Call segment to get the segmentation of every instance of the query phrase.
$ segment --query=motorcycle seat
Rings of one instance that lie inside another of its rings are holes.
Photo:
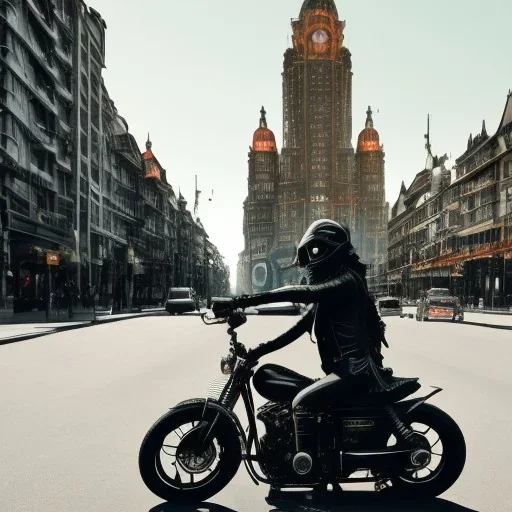
[[[307,408],[321,410],[327,406],[336,408],[368,406],[375,407],[381,407],[399,402],[417,391],[421,386],[416,378],[409,378],[387,377],[385,380],[387,384],[386,388],[369,388],[363,384],[359,385],[350,379],[340,379],[328,386],[319,388],[313,395],[314,400],[308,402]],[[281,366],[273,364],[265,364],[255,374],[253,378],[253,385],[255,389],[263,398],[276,403],[283,403],[292,402],[300,392],[315,383],[314,379],[307,377]]]
[[[255,389],[263,398],[276,403],[283,403],[292,402],[296,395],[301,391],[315,382],[314,379],[307,377],[281,366],[274,364],[265,364],[258,369],[254,376],[252,381]]]

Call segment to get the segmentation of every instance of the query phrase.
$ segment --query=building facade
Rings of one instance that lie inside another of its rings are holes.
[[[360,237],[358,253],[363,261],[368,264],[368,283],[370,291],[376,295],[384,295],[387,290],[387,274],[385,270],[385,265],[387,261],[387,227],[389,206],[385,199],[385,158],[384,147],[380,143],[379,133],[374,127],[371,107],[368,107],[366,123],[358,138],[357,150],[355,156],[358,181],[359,203],[357,224]]]
[[[0,289],[0,307],[7,307],[19,313],[46,310],[46,299],[51,289],[61,289],[69,273],[76,269],[77,258],[74,225],[76,191],[73,187],[73,123],[72,116],[73,104],[72,73],[74,34],[72,27],[75,14],[67,2],[29,1],[0,2],[0,205],[2,224],[0,259],[1,284]],[[51,266],[47,265],[47,257],[52,257]]]
[[[385,243],[386,221],[384,193],[384,155],[381,148],[359,151],[358,161],[362,164],[364,176],[360,177],[352,144],[352,63],[351,54],[344,44],[345,21],[340,21],[335,2],[331,0],[304,0],[298,19],[292,21],[293,47],[286,50],[284,57],[283,84],[283,148],[277,161],[277,147],[266,159],[266,167],[259,172],[269,177],[274,175],[278,160],[278,170],[274,188],[273,229],[269,221],[271,205],[256,205],[249,195],[244,205],[244,251],[239,255],[237,288],[239,292],[249,292],[277,287],[301,280],[297,270],[291,267],[298,242],[309,225],[317,219],[329,218],[345,224],[351,229],[354,244],[358,249],[362,246],[361,228],[361,211],[366,212],[367,227],[377,216],[379,220],[372,232],[372,241],[365,244],[364,251],[372,257],[371,268],[381,269],[386,253]],[[256,175],[249,169],[249,190],[257,186]],[[364,187],[364,198],[360,197],[359,190],[362,183]],[[382,182],[382,190],[378,192],[372,189]],[[365,133],[374,128],[368,126]],[[364,211],[366,198],[369,202]],[[267,192],[270,201],[270,187]]]
[[[393,217],[389,225],[389,278],[391,287],[397,295],[417,299],[423,290],[433,287],[447,287],[467,305],[476,307],[482,300],[484,307],[509,307],[512,303],[512,96],[509,92],[501,121],[495,134],[489,137],[484,122],[479,136],[469,138],[467,149],[456,161],[453,181],[441,172],[433,173],[419,173],[409,189],[403,185],[400,195],[393,209]],[[443,159],[436,163],[444,164]]]
[[[83,305],[119,309],[162,303],[170,286],[180,284],[208,290],[209,276],[216,275],[223,287],[229,273],[216,248],[208,240],[202,224],[187,211],[185,198],[177,198],[164,170],[152,153],[150,140],[142,155],[124,119],[119,115],[102,79],[102,70],[105,66],[105,22],[98,12],[78,0],[12,0],[0,3],[0,310],[7,319],[10,313],[27,313],[33,320],[39,312],[48,318],[49,310],[67,308],[66,304],[80,296]],[[204,255],[212,253],[213,268],[207,271],[208,259]],[[185,231],[188,241],[180,245],[181,230]]]
[[[273,269],[269,262],[275,239],[276,198],[279,167],[279,157],[274,133],[267,127],[266,112],[262,106],[260,124],[253,136],[253,143],[250,149],[249,155],[248,195],[244,203],[244,222],[243,226],[245,245],[244,250],[240,256],[239,275],[238,282],[240,287],[249,291],[265,291],[272,288],[274,282]]]
[[[284,57],[283,88],[283,145],[278,186],[276,241],[274,249],[274,262],[277,286],[291,280],[291,276],[285,270],[294,255],[296,245],[307,228],[313,221],[323,218],[330,218],[347,224],[356,236],[356,208],[357,188],[352,133],[352,71],[351,54],[343,44],[345,23],[340,21],[334,0],[305,0],[298,19],[292,22],[293,38],[293,47],[286,50]]]

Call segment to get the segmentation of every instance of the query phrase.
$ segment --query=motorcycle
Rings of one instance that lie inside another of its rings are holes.
[[[315,420],[316,451],[310,455],[297,453],[294,421],[289,389],[286,397],[278,396],[283,388],[271,380],[253,379],[255,390],[269,401],[256,411],[250,383],[257,364],[246,361],[247,349],[238,341],[236,329],[247,323],[247,316],[241,311],[231,311],[219,318],[201,314],[202,321],[208,325],[227,323],[230,337],[230,354],[221,360],[222,381],[211,392],[209,397],[183,401],[157,420],[145,436],[139,452],[139,469],[144,483],[154,494],[167,501],[178,504],[193,504],[202,502],[217,494],[229,484],[243,462],[253,482],[268,484],[274,490],[293,488],[318,488],[327,484],[340,485],[346,483],[374,483],[376,491],[385,491],[395,496],[436,497],[448,490],[459,479],[465,465],[466,446],[463,434],[453,419],[440,409],[426,402],[443,389],[437,388],[425,396],[410,399],[411,392],[393,403],[374,403],[370,396],[355,403],[347,402],[347,397],[335,397],[327,407],[311,413]],[[233,410],[241,396],[246,410],[249,426],[245,431]],[[292,383],[295,395],[312,383],[305,376],[303,383],[299,379]],[[266,432],[262,437],[258,436],[256,420],[263,422]]]

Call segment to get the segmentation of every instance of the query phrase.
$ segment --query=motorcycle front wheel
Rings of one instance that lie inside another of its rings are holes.
[[[242,460],[241,449],[237,431],[229,419],[212,411],[208,411],[202,419],[204,404],[191,404],[173,409],[160,418],[150,429],[143,440],[139,454],[139,468],[142,479],[151,492],[170,503],[183,504],[196,504],[207,500],[215,495],[228,485],[237,472]],[[199,449],[199,440],[204,429],[209,432],[213,424],[213,429],[210,443]]]

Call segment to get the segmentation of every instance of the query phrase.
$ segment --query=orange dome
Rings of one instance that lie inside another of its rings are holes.
[[[366,126],[364,130],[359,134],[358,141],[357,150],[360,152],[381,151],[380,139],[379,135],[377,131],[373,126],[372,111],[370,106],[367,112],[367,117]]]
[[[266,118],[266,113],[263,106],[261,112],[260,127],[254,132],[253,139],[253,145],[252,147],[253,151],[264,152],[270,152],[277,151],[277,146],[275,136],[273,132],[267,127]]]

